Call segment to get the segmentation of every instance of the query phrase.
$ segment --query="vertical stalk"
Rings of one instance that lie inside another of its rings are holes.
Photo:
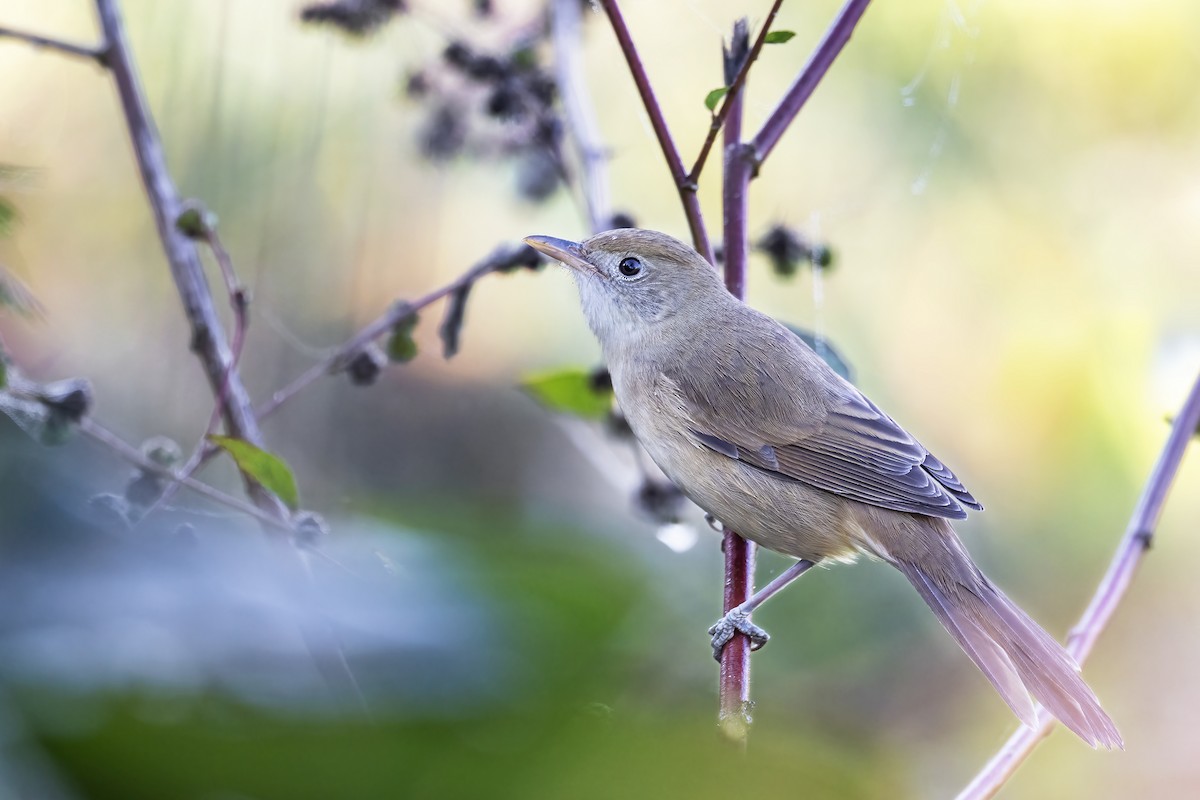
[[[752,167],[747,146],[741,140],[744,90],[729,95],[729,108],[724,127],[724,180],[723,187],[725,252],[724,271],[725,286],[740,299],[744,299],[748,256],[747,235],[748,218],[747,195]],[[744,745],[748,737],[751,721],[750,678],[750,643],[747,637],[739,633],[725,646],[721,656],[720,679],[720,728],[728,738]],[[747,600],[753,592],[755,545],[732,531],[726,531],[723,542],[725,569],[723,608],[726,613]],[[727,86],[734,81],[747,57],[749,49],[748,22],[743,18],[736,23],[732,40],[724,55],[725,79]]]

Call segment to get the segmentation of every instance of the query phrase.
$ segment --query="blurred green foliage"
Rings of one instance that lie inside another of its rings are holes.
[[[613,403],[610,378],[607,386],[598,386],[592,370],[569,367],[524,377],[521,382],[521,387],[549,410],[571,414],[587,419],[601,419],[611,411]]]

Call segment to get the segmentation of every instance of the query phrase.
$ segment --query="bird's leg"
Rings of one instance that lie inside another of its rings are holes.
[[[735,634],[740,632],[750,639],[752,650],[760,649],[770,638],[766,631],[750,622],[749,616],[757,607],[808,571],[816,562],[806,559],[801,559],[772,580],[743,603],[732,609],[707,631],[712,635],[712,646],[715,660],[720,661],[722,650]]]

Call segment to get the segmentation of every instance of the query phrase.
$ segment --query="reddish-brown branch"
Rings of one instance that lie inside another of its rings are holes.
[[[869,4],[870,0],[848,0],[830,26],[798,76],[752,141],[757,168],[768,156],[809,98],[849,39],[855,27]]]
[[[673,140],[661,109],[616,0],[599,0],[608,17],[639,93],[682,203],[696,250],[711,263],[715,263],[713,251],[707,234],[699,201],[693,186],[689,184],[688,177],[679,152]]]
[[[747,235],[748,223],[747,191],[750,179],[750,162],[745,156],[745,146],[741,140],[743,107],[743,94],[739,93],[731,97],[724,129],[724,174],[723,187],[725,252],[724,267],[725,284],[731,293],[744,300],[748,257]],[[750,724],[750,640],[739,632],[722,650],[720,665],[720,724],[722,732],[730,739],[744,744],[748,736]],[[731,530],[725,532],[723,543],[725,566],[723,607],[725,614],[747,600],[753,592],[755,546]],[[748,45],[748,28],[744,19],[736,23],[729,50],[725,54],[726,79],[745,58]]]
[[[765,43],[766,37],[782,4],[782,0],[775,0],[770,9],[747,56],[743,61],[735,77],[727,86],[727,92],[719,109],[712,117],[710,127],[696,160],[687,175],[686,182],[691,191],[695,191],[708,156],[719,132],[732,109],[734,100],[740,93],[751,66],[757,59]]]
[[[1148,551],[1169,490],[1189,444],[1200,425],[1200,376],[1198,376],[1184,405],[1176,418],[1160,456],[1149,477],[1107,572],[1097,588],[1091,602],[1068,637],[1067,650],[1081,664],[1085,661],[1127,592],[1137,568]],[[1042,740],[1048,736],[1056,721],[1049,714],[1039,713],[1039,726],[1035,729],[1024,727],[1015,732],[958,796],[958,800],[983,800],[994,796]]]

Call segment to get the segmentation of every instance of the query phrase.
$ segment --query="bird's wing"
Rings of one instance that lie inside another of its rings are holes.
[[[965,518],[965,507],[983,509],[951,471],[865,396],[826,367],[813,352],[786,330],[783,337],[772,334],[762,350],[746,353],[719,349],[662,370],[663,390],[679,406],[693,440],[714,452],[829,492],[883,508],[946,518]],[[785,378],[799,385],[786,385]]]

